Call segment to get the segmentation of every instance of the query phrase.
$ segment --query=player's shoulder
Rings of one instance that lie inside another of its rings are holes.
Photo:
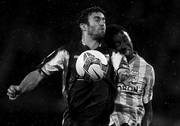
[[[45,59],[48,61],[54,59],[59,58],[62,57],[60,58],[65,57],[69,57],[69,55],[70,55],[68,50],[65,45],[63,45],[59,47],[54,50],[48,55],[47,56]]]
[[[62,51],[68,51],[69,53],[69,49],[67,45],[62,45],[55,50],[55,51],[59,51],[57,52]]]
[[[141,56],[137,54],[136,55],[139,59],[141,63],[145,65],[148,71],[149,70],[154,71],[154,69],[152,65]]]
[[[69,45],[67,44],[63,44],[65,45],[62,45],[53,51],[54,55],[61,54],[66,54],[70,55],[72,51]]]

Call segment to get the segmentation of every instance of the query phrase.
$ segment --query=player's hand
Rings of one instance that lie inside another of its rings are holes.
[[[20,87],[16,85],[11,85],[7,90],[7,94],[10,100],[15,100],[20,94]]]

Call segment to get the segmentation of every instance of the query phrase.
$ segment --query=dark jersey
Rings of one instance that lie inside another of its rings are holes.
[[[114,102],[116,94],[116,87],[114,83],[114,78],[115,74],[113,66],[111,62],[111,50],[109,50],[106,46],[102,44],[97,48],[94,50],[97,50],[104,54],[107,59],[109,67],[108,66],[108,71],[105,77],[102,79],[98,81],[92,81],[92,80],[81,77],[77,74],[75,67],[76,61],[79,55],[83,52],[90,49],[86,46],[81,43],[77,45],[75,49],[68,47],[59,48],[47,57],[42,64],[41,70],[46,74],[49,75],[56,71],[62,70],[63,71],[62,75],[63,79],[63,91],[67,99],[68,107],[64,115],[64,125],[67,126],[71,125],[76,126],[87,126],[102,125],[108,124],[110,115],[113,111],[114,106]]]

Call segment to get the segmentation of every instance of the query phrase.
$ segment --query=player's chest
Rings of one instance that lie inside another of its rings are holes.
[[[138,91],[139,92],[143,92],[144,87],[145,87],[147,82],[145,81],[147,81],[146,76],[146,68],[143,66],[141,66],[141,68],[135,66],[131,66],[130,64],[130,68],[129,79],[128,77],[127,82],[131,84],[136,87],[136,88]]]

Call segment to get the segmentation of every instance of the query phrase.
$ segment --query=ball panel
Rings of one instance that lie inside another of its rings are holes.
[[[94,64],[93,64],[89,67],[88,71],[89,75],[94,79],[97,80],[101,80],[99,79],[103,78],[105,73],[104,72],[101,68],[100,65]]]
[[[107,65],[107,60],[105,56],[100,52],[96,50],[90,50],[86,51],[89,52],[99,59],[100,59],[102,64]]]
[[[107,60],[105,56],[100,52],[96,50],[88,50],[82,53],[81,54],[78,58],[76,62],[76,70],[79,75],[83,77],[86,73],[87,74],[94,80],[98,80],[102,79],[105,75],[106,73],[106,69],[103,69],[108,66],[107,64]]]

